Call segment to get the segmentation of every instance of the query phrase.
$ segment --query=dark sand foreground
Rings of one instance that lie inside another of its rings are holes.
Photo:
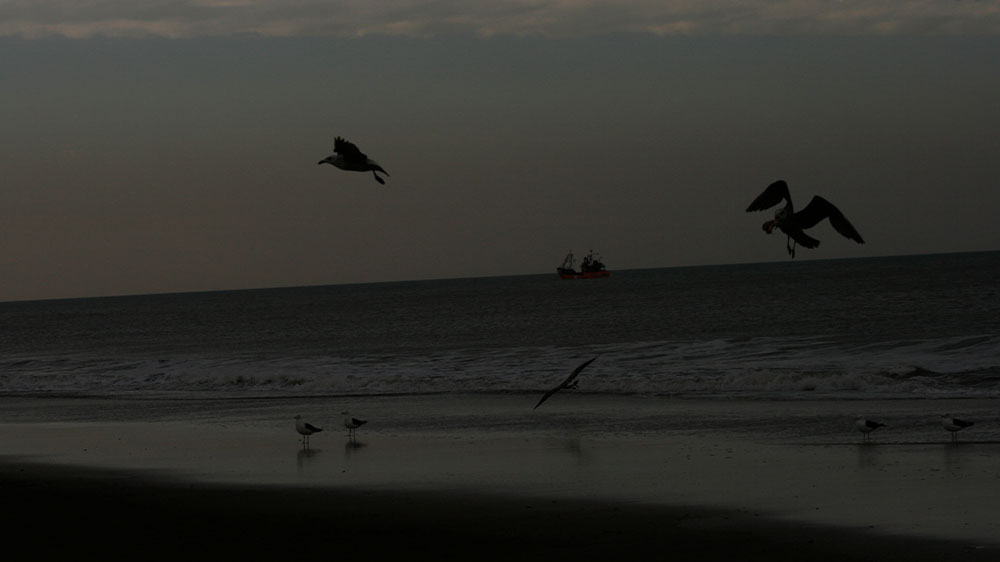
[[[425,491],[359,491],[276,486],[204,484],[135,472],[23,463],[11,459],[0,464],[9,543],[26,546],[31,558],[57,556],[64,559],[203,560],[308,559],[349,560],[553,560],[567,558],[587,560],[749,560],[924,561],[995,560],[998,551],[946,541],[899,537],[767,519],[750,512],[563,499],[508,497]]]

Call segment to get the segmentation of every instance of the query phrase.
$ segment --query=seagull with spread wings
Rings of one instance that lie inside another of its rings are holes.
[[[574,380],[580,373],[585,368],[598,357],[596,356],[586,361],[574,369],[570,375],[561,383],[544,394],[542,397],[533,409],[536,409],[551,396],[558,391],[562,389],[575,389],[579,381]]]
[[[350,171],[372,172],[375,179],[381,184],[385,184],[385,181],[375,172],[381,172],[388,176],[390,175],[377,163],[369,158],[352,143],[339,136],[335,138],[334,150],[334,154],[318,162],[318,164],[328,163],[340,169]]]
[[[786,247],[790,256],[795,257],[795,243],[808,248],[816,248],[821,242],[805,234],[804,230],[811,228],[827,217],[834,229],[842,235],[860,244],[864,243],[862,237],[839,209],[822,197],[815,195],[808,205],[798,212],[794,212],[792,201],[786,181],[778,180],[769,185],[747,208],[746,212],[765,210],[785,200],[787,204],[776,211],[775,218],[764,223],[762,227],[767,234],[771,234],[776,227],[788,236]]]

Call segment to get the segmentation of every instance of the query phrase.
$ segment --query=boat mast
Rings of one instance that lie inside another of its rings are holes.
[[[566,256],[563,262],[561,267],[565,269],[573,269],[574,261],[574,257],[571,249]]]

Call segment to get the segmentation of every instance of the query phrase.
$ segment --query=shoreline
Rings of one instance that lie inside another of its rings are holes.
[[[710,402],[604,399],[578,395],[531,414],[522,397],[377,397],[350,402],[349,407],[370,419],[353,441],[332,413],[345,408],[327,400],[152,403],[127,400],[7,400],[0,421],[0,468],[6,490],[16,488],[17,502],[11,508],[25,534],[47,545],[42,535],[80,526],[94,535],[167,541],[157,529],[175,527],[186,537],[208,536],[217,518],[221,535],[244,536],[243,527],[256,529],[249,538],[263,541],[268,527],[229,507],[245,505],[281,537],[266,538],[276,550],[300,541],[304,550],[319,536],[353,544],[349,530],[388,553],[375,532],[356,530],[355,518],[387,535],[398,531],[425,550],[437,548],[431,537],[465,546],[464,557],[481,559],[470,543],[502,543],[501,535],[522,536],[542,552],[553,552],[552,540],[583,557],[595,550],[620,559],[613,546],[638,541],[669,549],[657,536],[662,526],[674,541],[702,541],[715,558],[747,559],[721,550],[712,541],[743,532],[746,548],[793,552],[812,548],[795,541],[816,531],[822,544],[857,540],[880,552],[909,551],[906,541],[940,545],[930,549],[959,561],[1000,549],[1000,531],[994,513],[1000,494],[995,484],[1000,465],[1000,442],[994,400],[958,404],[979,423],[953,444],[931,412],[957,403],[916,401],[816,402]],[[891,423],[866,444],[852,422],[860,409]],[[298,412],[326,428],[304,449],[291,419]],[[122,513],[102,532],[105,497]],[[559,521],[539,521],[541,512]],[[153,527],[139,526],[148,517]],[[289,520],[305,526],[302,533]]]
[[[620,502],[434,491],[341,489],[195,482],[157,473],[38,464],[0,458],[0,476],[9,513],[16,514],[10,530],[37,555],[99,556],[108,558],[176,559],[181,556],[226,560],[308,556],[354,557],[372,559],[397,556],[408,559],[549,560],[554,556],[572,556],[584,559],[633,559],[685,554],[700,560],[833,560],[980,561],[996,556],[997,548],[952,541],[894,535],[771,519],[749,511]]]

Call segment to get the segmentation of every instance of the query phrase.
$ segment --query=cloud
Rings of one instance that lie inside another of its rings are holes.
[[[465,0],[380,0],[376,2],[352,0],[117,0],[0,0],[0,36],[30,38],[58,36],[76,38],[99,37],[154,37],[183,38],[247,34],[280,37],[343,37],[373,35],[428,37],[452,35],[573,37],[623,33],[663,35],[922,34],[945,35],[1000,35],[1000,4],[985,0],[777,0],[490,0],[472,3]]]

